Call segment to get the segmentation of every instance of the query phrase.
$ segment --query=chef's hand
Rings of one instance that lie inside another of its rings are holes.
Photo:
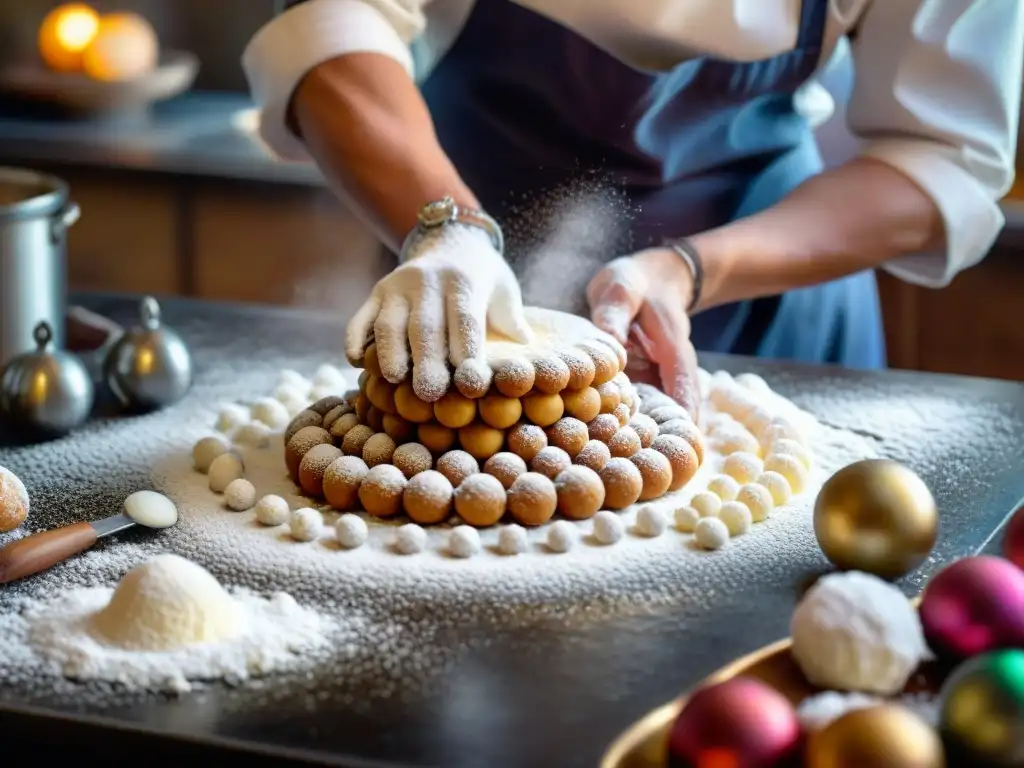
[[[632,370],[637,348],[656,368],[654,381],[646,382],[657,385],[688,410],[696,421],[700,400],[697,374],[698,368],[696,354],[690,339],[690,322],[686,311],[693,289],[692,275],[682,259],[669,248],[653,248],[611,261],[590,282],[587,291],[593,323],[630,348],[631,378],[642,377],[642,371]]]
[[[520,288],[513,271],[492,244],[489,234],[476,226],[448,225],[424,235],[405,256],[405,261],[377,283],[370,297],[347,325],[346,353],[352,364],[359,364],[371,339],[375,343],[378,361],[384,378],[395,384],[407,379],[411,359],[413,388],[418,397],[428,402],[437,401],[450,387],[449,360],[454,367],[476,365],[485,372],[484,345],[488,326],[516,341],[527,343],[531,335],[524,316]]]

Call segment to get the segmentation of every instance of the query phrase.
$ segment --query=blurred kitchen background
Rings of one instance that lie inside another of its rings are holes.
[[[350,314],[391,264],[372,237],[331,197],[315,168],[271,161],[253,136],[254,117],[238,60],[248,39],[275,12],[276,0],[96,0],[89,5],[100,13],[129,12],[149,22],[140,29],[131,16],[109,24],[111,34],[133,41],[133,58],[93,56],[72,86],[41,64],[40,51],[60,67],[78,27],[64,19],[63,33],[40,29],[58,3],[48,0],[0,0],[0,164],[52,172],[67,181],[83,215],[68,236],[70,290],[181,295],[217,300],[299,305]],[[890,359],[893,367],[1024,380],[1024,324],[1018,318],[1024,280],[1024,187],[1021,183],[1019,201],[1013,192],[1003,204],[1009,225],[990,257],[940,292],[920,289],[880,276]],[[824,153],[837,161],[854,150],[840,115],[821,130]],[[160,68],[140,78],[120,77],[143,65],[153,46],[145,27],[151,28],[160,49]],[[833,91],[849,86],[839,69]]]

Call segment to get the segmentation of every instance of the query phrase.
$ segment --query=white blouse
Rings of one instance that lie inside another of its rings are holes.
[[[823,67],[841,39],[855,29],[851,47],[856,77],[846,116],[851,129],[863,142],[862,153],[901,170],[933,198],[945,219],[946,245],[944,252],[910,255],[885,265],[887,270],[908,281],[933,287],[944,287],[958,272],[982,260],[1005,223],[997,202],[1012,186],[1024,64],[1024,0],[830,0]],[[271,20],[255,35],[243,55],[243,65],[261,116],[261,137],[282,159],[309,160],[302,143],[286,126],[286,107],[301,78],[319,63],[350,52],[376,52],[392,58],[421,80],[453,44],[468,17],[475,0],[307,0]],[[701,54],[744,61],[768,58],[792,49],[797,38],[802,0],[514,0],[521,5],[565,25],[629,65],[649,71],[664,71]],[[820,118],[822,94],[813,82],[798,101]]]

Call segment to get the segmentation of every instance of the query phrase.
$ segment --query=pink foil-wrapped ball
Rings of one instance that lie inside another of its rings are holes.
[[[1006,529],[1003,545],[1003,556],[1018,567],[1024,570],[1024,506],[1015,512]]]
[[[801,747],[801,729],[795,710],[788,700],[774,689],[756,680],[742,677],[700,689],[689,700],[673,725],[669,740],[669,764],[681,768],[718,765],[734,768],[775,768],[785,761],[793,759]]]
[[[928,644],[938,655],[955,658],[965,658],[1001,648],[1024,647],[1024,572],[1005,559],[991,556],[976,556],[962,559],[944,568],[931,579],[923,593],[919,611]]]

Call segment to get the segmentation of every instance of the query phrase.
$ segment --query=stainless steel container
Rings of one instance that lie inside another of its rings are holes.
[[[53,345],[60,350],[64,342],[66,299],[66,231],[79,217],[79,206],[69,201],[68,186],[56,177],[22,169],[0,168],[0,368],[16,355],[35,349],[33,330],[44,320],[53,329]]]

